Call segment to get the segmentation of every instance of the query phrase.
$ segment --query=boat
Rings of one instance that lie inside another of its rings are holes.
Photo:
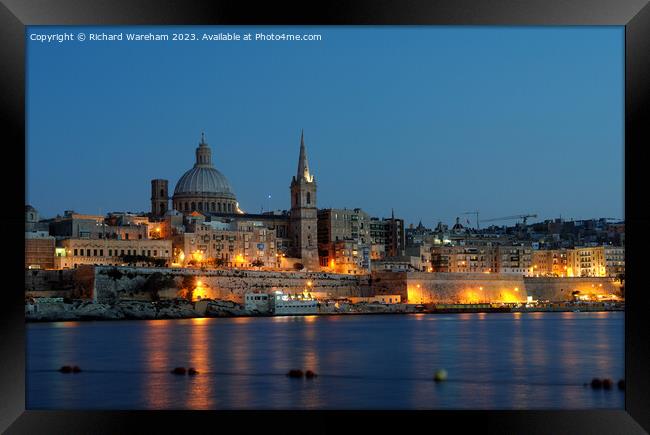
[[[292,315],[315,314],[319,313],[318,301],[305,294],[298,294],[294,295],[286,294],[280,291],[277,291],[269,297],[269,305],[271,313],[275,315]]]

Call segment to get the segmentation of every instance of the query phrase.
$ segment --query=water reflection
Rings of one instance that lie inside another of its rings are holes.
[[[375,316],[230,318],[117,322],[78,322],[76,326],[28,325],[28,408],[109,409],[313,409],[468,408],[485,409],[622,408],[624,395],[617,390],[595,392],[581,385],[594,377],[623,378],[623,313],[593,313],[477,314],[465,313],[449,315],[422,314],[410,316],[380,315]],[[43,372],[54,365],[79,363],[86,371],[78,375],[63,375],[57,372]],[[284,376],[291,367],[317,372],[317,379],[292,379]],[[198,376],[175,376],[168,372],[175,366],[196,367]],[[437,368],[445,368],[450,376],[447,382],[435,384],[431,378]]]
[[[214,401],[213,386],[217,381],[214,376],[208,375],[213,369],[211,362],[211,347],[210,332],[208,328],[210,319],[202,318],[190,319],[190,324],[188,337],[189,341],[189,357],[190,367],[195,368],[200,374],[189,377],[189,387],[187,391],[187,404],[189,409],[210,409],[214,407]]]
[[[144,359],[145,371],[146,374],[142,376],[144,397],[148,407],[152,409],[164,409],[168,408],[170,401],[170,389],[167,382],[170,375],[169,372],[172,368],[170,362],[170,335],[174,327],[173,323],[168,322],[164,320],[149,320],[145,322],[141,341],[144,351],[142,355]]]

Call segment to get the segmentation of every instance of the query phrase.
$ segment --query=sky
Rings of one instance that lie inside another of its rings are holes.
[[[228,178],[242,209],[250,213],[289,208],[289,185],[297,167],[301,128],[304,132],[310,167],[318,185],[318,208],[361,208],[372,216],[389,217],[392,210],[408,224],[453,223],[456,216],[475,222],[475,216],[461,214],[478,209],[480,220],[529,213],[544,219],[624,218],[624,27],[547,27],[379,26],[337,27],[205,26],[74,27],[30,26],[27,30],[27,89],[26,200],[47,219],[70,209],[81,213],[102,214],[113,211],[149,211],[151,178],[169,179],[171,193],[181,175],[192,167],[202,131],[211,147],[215,166]],[[30,34],[51,35],[64,32],[149,33],[230,33],[321,34],[321,41],[87,41],[43,42],[31,40]]]

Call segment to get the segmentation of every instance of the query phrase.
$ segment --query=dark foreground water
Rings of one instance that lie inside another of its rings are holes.
[[[623,408],[625,395],[615,387],[611,390],[593,390],[582,385],[595,377],[610,377],[615,383],[624,376],[624,313],[535,313],[371,315],[83,322],[29,324],[27,330],[27,409],[371,409],[548,409]],[[295,379],[284,376],[292,368],[315,371],[319,376],[314,379]],[[194,367],[201,373],[193,377],[172,375],[168,371],[177,366]],[[445,383],[431,381],[436,368],[445,368],[450,376]],[[65,374],[55,371],[63,365],[79,365],[84,372]]]

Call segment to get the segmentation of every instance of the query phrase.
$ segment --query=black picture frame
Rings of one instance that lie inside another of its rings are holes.
[[[254,5],[239,1],[211,1],[130,0],[102,1],[60,0],[2,0],[0,7],[0,84],[0,103],[6,126],[2,132],[4,161],[4,206],[1,226],[11,238],[4,265],[12,280],[2,286],[0,352],[0,429],[10,433],[127,433],[146,428],[146,432],[168,432],[180,422],[209,430],[224,427],[215,423],[215,419],[258,431],[311,432],[338,431],[352,423],[364,432],[409,430],[417,425],[428,432],[451,425],[455,430],[506,433],[591,433],[642,433],[650,431],[649,371],[650,317],[646,313],[649,291],[642,277],[649,236],[650,212],[646,211],[645,175],[649,163],[650,87],[650,7],[646,0],[503,0],[498,2],[473,0],[417,1],[361,1],[300,3],[261,2]],[[604,25],[625,26],[625,217],[627,229],[625,339],[625,410],[552,411],[307,411],[303,412],[265,411],[25,411],[25,348],[23,234],[25,195],[25,148],[25,25],[117,25],[171,24],[226,25],[230,24],[397,25]]]

